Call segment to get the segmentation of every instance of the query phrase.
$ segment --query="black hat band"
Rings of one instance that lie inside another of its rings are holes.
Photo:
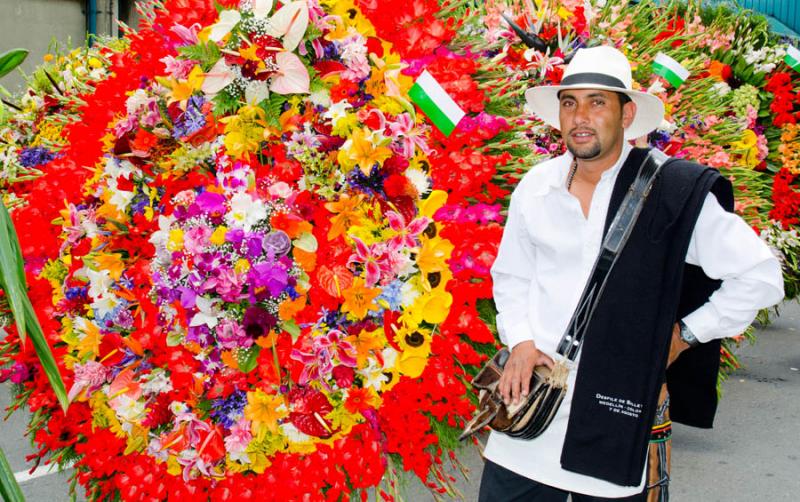
[[[617,87],[625,90],[629,90],[619,78],[599,73],[586,72],[574,74],[564,77],[559,85],[564,86],[568,86],[582,84],[589,84],[600,85],[608,87]]]

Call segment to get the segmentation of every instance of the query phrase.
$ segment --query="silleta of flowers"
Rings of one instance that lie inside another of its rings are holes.
[[[779,39],[755,16],[679,3],[565,0],[495,2],[415,0],[402,10],[389,2],[315,0],[274,3],[269,0],[169,0],[144,9],[145,23],[122,44],[106,42],[83,64],[70,57],[47,63],[28,97],[2,115],[2,186],[21,240],[32,301],[61,368],[72,404],[64,416],[31,349],[21,345],[12,325],[0,348],[1,377],[16,384],[15,405],[29,408],[37,460],[73,466],[90,499],[157,500],[345,500],[374,486],[383,499],[401,498],[398,471],[411,471],[436,493],[456,495],[442,458],[455,458],[459,428],[473,410],[466,382],[496,345],[489,270],[502,234],[503,208],[513,186],[532,164],[564,149],[556,134],[523,110],[522,91],[535,83],[557,83],[572,51],[599,42],[623,48],[634,63],[635,85],[664,99],[669,114],[660,129],[639,141],[714,166],[734,180],[738,210],[784,259],[787,297],[798,296],[800,193],[798,163],[799,74],[783,62],[790,41]],[[407,96],[415,79],[426,69],[467,114],[449,137],[432,127]],[[667,54],[690,73],[684,83],[664,78],[652,71],[658,53]],[[726,349],[721,356],[728,369],[738,364]]]

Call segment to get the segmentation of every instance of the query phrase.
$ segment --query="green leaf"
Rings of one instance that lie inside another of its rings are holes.
[[[25,49],[12,49],[0,55],[0,78],[6,75],[21,64],[26,58],[29,52]]]
[[[317,251],[318,247],[318,243],[316,239],[312,233],[308,232],[303,232],[298,238],[293,241],[293,245],[298,248],[304,251],[313,253]]]
[[[262,347],[257,345],[253,345],[247,349],[240,349],[237,355],[237,360],[240,370],[245,373],[248,373],[255,369],[257,365],[257,359]]]
[[[24,502],[24,498],[21,489],[14,476],[14,474],[2,449],[0,449],[0,493],[4,501],[13,502]]]
[[[12,243],[17,241],[12,221],[4,204],[0,204],[0,244],[0,285],[6,293],[11,311],[14,316],[20,339],[23,343],[27,332],[24,311],[24,303],[27,299],[23,268],[22,264]]]
[[[28,333],[43,369],[62,408],[65,413],[69,405],[66,389],[59,371],[54,357],[41,327],[39,323],[30,300],[26,296],[25,307],[25,313],[29,331]]]
[[[291,335],[293,344],[297,341],[301,333],[301,329],[294,320],[290,320],[280,324],[280,327]]]

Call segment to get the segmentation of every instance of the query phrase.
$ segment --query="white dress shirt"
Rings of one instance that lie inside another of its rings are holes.
[[[568,153],[535,166],[523,178],[512,195],[508,216],[497,258],[491,270],[494,283],[494,298],[498,310],[497,325],[501,340],[510,348],[523,341],[533,340],[538,349],[553,357],[599,254],[611,194],[619,171],[632,148],[626,143],[617,163],[603,173],[594,191],[588,216],[584,216],[578,199],[567,191],[566,180],[572,156]],[[779,263],[770,250],[741,218],[724,210],[712,194],[708,193],[693,231],[685,262],[700,266],[709,277],[722,280],[721,286],[704,305],[682,320],[701,342],[740,334],[753,320],[759,309],[774,305],[783,298],[783,279]],[[541,436],[533,440],[516,439],[492,431],[485,452],[486,458],[523,476],[557,488],[600,497],[626,497],[643,491],[644,477],[638,487],[626,487],[561,469],[560,462],[577,371],[573,368],[568,379],[568,391],[552,423]]]

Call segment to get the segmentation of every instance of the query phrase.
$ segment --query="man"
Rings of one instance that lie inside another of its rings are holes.
[[[571,365],[567,394],[551,424],[540,437],[527,441],[492,432],[485,450],[486,464],[479,493],[481,501],[565,501],[570,493],[573,500],[646,500],[645,466],[649,439],[667,366],[693,345],[670,369],[673,419],[710,428],[716,404],[714,390],[719,360],[719,338],[741,334],[760,310],[783,299],[782,275],[778,261],[747,224],[732,212],[731,184],[715,171],[684,160],[666,163],[651,192],[627,244],[614,267],[591,320],[577,362]],[[663,105],[657,97],[632,90],[631,66],[622,52],[605,46],[579,50],[564,73],[561,85],[532,88],[525,93],[529,106],[543,121],[559,129],[569,152],[533,167],[514,190],[498,255],[492,269],[499,335],[511,351],[499,388],[507,404],[525,397],[532,370],[537,365],[552,366],[557,348],[592,271],[605,232],[647,152],[627,142],[653,131],[663,120]]]

